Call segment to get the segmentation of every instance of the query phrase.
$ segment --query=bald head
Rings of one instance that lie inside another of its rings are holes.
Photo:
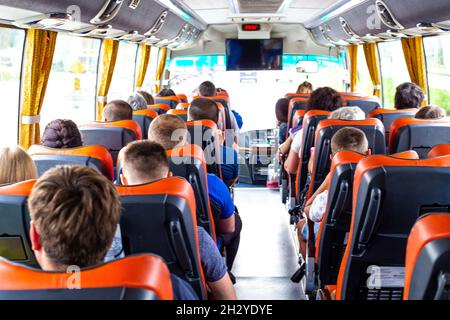
[[[133,109],[132,108],[128,103],[122,100],[115,100],[110,102],[105,106],[103,113],[104,121],[106,122],[111,122],[125,120],[132,120]]]
[[[204,98],[194,99],[189,107],[188,111],[188,115],[189,121],[206,120],[210,120],[217,124],[219,119],[219,110],[215,102],[209,99]]]
[[[187,136],[187,128],[185,122],[179,117],[175,115],[168,114],[164,114],[159,116],[153,120],[149,128],[148,137],[149,140],[158,143],[164,147],[164,149],[169,150],[179,147],[186,144]]]

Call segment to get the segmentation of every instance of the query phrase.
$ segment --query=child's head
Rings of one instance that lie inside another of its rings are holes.
[[[368,142],[367,138],[365,134],[362,130],[356,128],[350,127],[346,127],[337,131],[333,136],[331,142],[331,146],[332,154],[334,155],[340,151],[353,151],[362,154],[367,154],[368,150]]]
[[[442,108],[438,106],[426,106],[419,109],[415,116],[416,119],[441,119],[446,117],[446,111]]]
[[[60,166],[46,172],[35,184],[28,201],[31,220],[30,235],[33,250],[40,265],[44,270],[57,271],[66,271],[67,266],[76,265],[82,268],[93,266],[102,262],[112,242],[120,218],[121,208],[119,195],[113,184],[95,169],[84,166]]]
[[[168,160],[165,149],[158,143],[146,140],[136,141],[129,144],[125,149],[123,153],[123,175],[125,178],[127,184],[132,185],[146,184],[158,180],[169,177],[169,169]]]
[[[29,155],[22,148],[17,146],[18,147],[6,147],[0,150],[0,184],[9,184],[37,178],[37,172],[36,167],[33,161]]]

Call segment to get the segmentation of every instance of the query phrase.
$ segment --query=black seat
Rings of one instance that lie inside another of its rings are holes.
[[[215,227],[218,217],[213,216],[209,200],[207,174],[206,164],[203,151],[198,145],[187,145],[185,146],[168,151],[169,164],[170,170],[174,176],[183,177],[190,183],[194,192],[196,202],[197,214],[197,223],[205,229],[210,234],[213,239],[216,239]]]
[[[209,120],[200,120],[196,121],[190,121],[186,123],[189,134],[188,144],[195,144],[201,147],[204,152],[208,172],[216,175],[221,178],[221,148],[219,144],[217,133],[217,126],[213,121]]]
[[[392,123],[396,120],[400,118],[414,118],[417,111],[417,109],[405,109],[401,110],[381,109],[376,109],[371,111],[368,115],[369,118],[376,118],[380,120],[383,124],[385,128],[386,138],[386,145],[389,145],[390,130]]]
[[[347,245],[339,272],[337,286],[337,299],[346,300],[401,300],[403,295],[405,257],[407,240],[411,230],[418,217],[433,212],[450,212],[450,200],[448,190],[448,181],[450,181],[450,155],[426,160],[406,160],[383,156],[373,156],[360,160],[356,170],[354,180],[354,191],[352,219]]]
[[[417,119],[401,118],[394,121],[391,127],[391,133],[389,147],[390,154],[402,152],[408,150],[413,150],[417,152],[421,159],[425,159],[429,151],[435,146],[441,144],[450,144],[450,119],[446,118],[437,120],[427,120]]]
[[[160,114],[157,111],[148,109],[144,109],[144,110],[133,111],[133,120],[138,123],[141,129],[143,139],[147,139],[148,137],[148,133],[151,122]]]
[[[191,186],[184,178],[172,177],[144,185],[136,186],[118,186],[117,188],[121,196],[122,212],[120,224],[123,246],[126,255],[142,253],[151,253],[159,255],[164,259],[172,273],[177,275],[192,285],[199,297],[206,299],[206,291],[205,282],[201,266],[198,240],[195,197]]]
[[[93,122],[79,127],[81,133],[82,133],[84,145],[88,146],[93,145],[101,145],[107,148],[111,155],[112,155],[114,164],[116,164],[118,155],[121,149],[131,142],[142,139],[142,132],[139,124],[132,120],[122,120],[124,121],[108,122]]]
[[[366,114],[367,115],[374,110],[380,109],[381,107],[381,102],[378,98],[374,97],[349,96],[344,96],[345,101],[346,101],[348,106],[356,106],[361,108]]]
[[[0,256],[5,258],[22,264],[26,264],[32,266],[38,266],[36,259],[32,250],[29,238],[29,232],[30,218],[27,204],[27,200],[35,183],[35,180],[31,180],[15,184],[0,187]]]
[[[432,213],[422,217],[421,216],[414,226],[408,239],[405,267],[405,287],[404,300],[450,300],[450,214],[446,213]]]

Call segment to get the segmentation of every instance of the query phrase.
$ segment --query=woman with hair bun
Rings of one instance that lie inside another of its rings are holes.
[[[43,134],[41,142],[42,145],[47,147],[60,149],[65,148],[72,148],[81,147],[83,144],[81,134],[76,124],[72,120],[62,119],[58,119],[50,122],[46,127]]]

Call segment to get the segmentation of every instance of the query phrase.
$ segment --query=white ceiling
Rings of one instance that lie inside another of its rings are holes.
[[[232,23],[230,16],[235,14],[232,10],[230,4],[234,1],[232,0],[185,0],[184,3],[186,4],[192,9],[208,24],[223,24]],[[289,6],[286,11],[279,13],[283,16],[279,22],[284,23],[302,23],[319,14],[319,13],[340,0],[287,0]],[[254,14],[259,14],[258,9],[264,1],[271,2],[270,0],[258,0],[256,5]],[[233,2],[239,2],[237,0]]]

